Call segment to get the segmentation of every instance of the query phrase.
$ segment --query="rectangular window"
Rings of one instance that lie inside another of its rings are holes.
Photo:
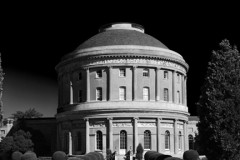
[[[96,78],[102,78],[102,70],[98,70],[97,72],[96,70]]]
[[[147,69],[143,69],[143,77],[149,77],[149,70]]]
[[[119,100],[126,100],[126,87],[120,87],[119,90]]]
[[[102,101],[102,88],[97,88],[96,91],[96,100],[98,101]]]
[[[168,71],[164,71],[164,79],[168,79]]]
[[[148,101],[149,99],[149,88],[148,87],[144,87],[143,90],[143,100]]]
[[[177,74],[177,83],[181,82],[180,81],[180,76],[181,75]]]
[[[80,71],[78,74],[78,80],[82,80],[82,73]]]
[[[164,88],[164,101],[168,101],[168,89],[166,88]]]
[[[177,91],[177,103],[180,103],[180,91]]]
[[[82,90],[78,90],[78,102],[82,102]]]
[[[120,69],[119,72],[119,76],[122,77],[126,77],[126,70],[124,69]]]

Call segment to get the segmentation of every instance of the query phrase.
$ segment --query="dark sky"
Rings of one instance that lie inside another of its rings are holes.
[[[154,37],[167,46],[168,48],[181,54],[190,67],[188,74],[187,88],[188,96],[188,105],[191,115],[196,115],[195,103],[197,102],[200,95],[200,88],[204,81],[208,61],[213,50],[217,50],[220,42],[224,39],[228,39],[231,43],[240,47],[240,26],[239,21],[240,17],[238,12],[237,5],[231,4],[221,4],[221,6],[201,4],[203,5],[194,4],[190,7],[183,5],[184,7],[176,5],[177,7],[151,4],[152,6],[141,9],[137,7],[114,8],[106,6],[97,10],[85,5],[73,5],[71,6],[63,4],[59,5],[47,4],[27,4],[32,6],[21,4],[2,6],[0,24],[0,51],[2,54],[2,66],[5,73],[3,98],[5,117],[9,116],[16,111],[20,110],[24,111],[30,108],[34,108],[43,113],[45,117],[53,116],[56,112],[57,104],[57,76],[55,68],[62,56],[72,51],[90,37],[98,33],[98,28],[106,23],[119,22],[132,22],[142,25],[145,29],[145,33]]]

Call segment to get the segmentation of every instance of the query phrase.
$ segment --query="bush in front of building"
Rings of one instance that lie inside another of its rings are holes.
[[[70,157],[66,160],[84,160],[79,157]]]
[[[183,160],[183,159],[176,157],[169,157],[167,158],[163,159],[165,160]]]
[[[22,156],[21,159],[22,160],[37,160],[37,156],[34,152],[30,151],[25,152]]]
[[[17,151],[16,151],[12,153],[11,158],[13,160],[21,160],[21,158],[23,154],[21,152]]]
[[[155,153],[159,153],[156,151],[147,151],[144,156],[144,159],[146,160],[150,160],[150,156]]]
[[[169,155],[162,155],[158,156],[155,160],[164,160],[169,157],[173,157]]]
[[[55,152],[54,152],[52,156],[52,160],[66,160],[66,153],[62,151],[57,151]]]
[[[142,160],[143,156],[143,151],[144,151],[143,147],[141,143],[139,143],[136,150],[137,151],[136,155],[136,159],[141,160]]]
[[[198,152],[194,150],[188,150],[184,152],[183,156],[183,160],[200,160]]]

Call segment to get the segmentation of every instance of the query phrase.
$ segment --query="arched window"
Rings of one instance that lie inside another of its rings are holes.
[[[180,130],[179,132],[179,150],[181,150],[182,146],[182,136]]]
[[[143,100],[148,101],[149,99],[149,88],[148,87],[144,87],[143,90]]]
[[[96,144],[97,146],[96,145],[97,150],[102,150],[102,132],[101,131],[97,131],[96,136]]]
[[[64,147],[65,151],[67,151],[68,153],[69,141],[69,137],[68,133],[65,133],[64,136]]]
[[[96,90],[96,100],[98,101],[102,101],[102,88],[100,87],[99,86]]]
[[[119,86],[119,100],[126,100],[126,87],[121,86],[120,88]]]
[[[120,149],[127,149],[127,132],[123,130],[121,131],[120,132]]]
[[[193,142],[193,136],[191,134],[188,136],[189,142],[189,149],[194,149],[194,142],[193,144],[194,140]]]
[[[165,150],[169,150],[170,148],[170,132],[167,130],[165,133]]]
[[[77,135],[77,151],[81,151],[82,138],[81,133],[82,132],[78,132]]]
[[[180,103],[180,91],[177,91],[177,103],[181,104]]]
[[[169,99],[168,93],[168,89],[166,88],[164,88],[164,101],[168,101]]]
[[[147,129],[144,133],[144,149],[151,149],[151,132],[148,130]]]

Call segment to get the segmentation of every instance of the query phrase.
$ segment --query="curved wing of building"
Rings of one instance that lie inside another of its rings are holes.
[[[139,143],[142,143],[145,151],[150,150],[155,150],[162,153],[173,154],[179,154],[188,149],[187,126],[188,116],[189,116],[186,97],[186,84],[188,65],[180,54],[169,49],[158,40],[151,36],[144,33],[144,28],[138,24],[128,23],[116,23],[106,25],[100,28],[98,34],[85,41],[74,51],[64,56],[56,67],[58,75],[59,97],[58,109],[56,117],[58,124],[58,145],[59,149],[65,150],[71,154],[82,154],[94,151],[102,152],[105,156],[108,148],[116,152],[120,160],[128,151],[134,154]]]

